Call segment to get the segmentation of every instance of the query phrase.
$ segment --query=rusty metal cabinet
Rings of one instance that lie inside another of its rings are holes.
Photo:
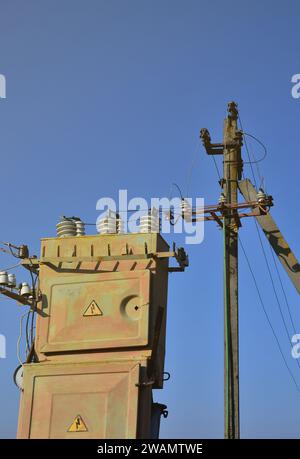
[[[39,264],[39,289],[41,296],[37,311],[35,350],[38,362],[24,365],[24,391],[21,398],[18,434],[20,438],[151,438],[151,418],[152,388],[162,388],[164,365],[169,247],[159,234],[119,234],[43,239]]]
[[[155,310],[150,312],[150,271],[127,271],[108,273],[96,273],[92,274],[78,273],[66,276],[51,276],[52,273],[48,267],[41,267],[41,291],[45,292],[42,307],[43,316],[38,319],[37,341],[36,345],[38,351],[43,353],[118,348],[138,346],[144,346],[149,344],[149,313],[155,314]]]
[[[147,394],[139,386],[141,379],[141,364],[129,362],[120,363],[48,364],[29,364],[24,366],[24,385],[26,389],[23,393],[19,421],[18,438],[44,438],[75,439],[136,438],[138,433],[139,405],[147,403]],[[147,437],[147,431],[142,433]]]

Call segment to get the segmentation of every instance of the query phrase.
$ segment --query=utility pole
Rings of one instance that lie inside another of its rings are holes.
[[[224,357],[225,363],[224,370],[225,438],[232,439],[236,439],[240,437],[239,409],[239,331],[238,308],[238,231],[240,224],[239,218],[236,209],[238,202],[238,181],[241,177],[242,164],[241,155],[242,136],[237,127],[238,111],[235,103],[231,102],[228,106],[228,117],[224,120],[223,151],[223,179],[221,183],[223,187],[223,193],[226,204],[233,208],[224,217],[223,223],[224,239]]]
[[[229,102],[228,107],[228,115],[224,122],[223,143],[212,144],[209,133],[207,129],[201,129],[201,137],[208,155],[223,154],[223,178],[219,181],[223,191],[221,196],[220,203],[222,211],[222,222],[224,237],[224,406],[225,438],[236,439],[240,437],[239,414],[239,335],[238,312],[238,230],[241,225],[237,209],[238,205],[238,182],[241,178],[242,168],[241,150],[242,142],[242,133],[237,126],[238,114],[236,102]]]

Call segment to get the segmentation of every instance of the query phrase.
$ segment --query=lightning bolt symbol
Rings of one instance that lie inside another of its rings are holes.
[[[76,430],[78,430],[81,422],[79,417],[77,417],[76,422]]]

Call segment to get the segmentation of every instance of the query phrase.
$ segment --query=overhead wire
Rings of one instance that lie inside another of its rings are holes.
[[[182,192],[178,184],[174,182],[171,185],[170,195],[169,196],[169,200],[171,200],[173,196],[172,197],[172,192],[171,192],[173,187],[176,187],[180,195],[182,201],[183,199],[183,197]]]
[[[278,349],[283,360],[285,366],[298,392],[300,393],[300,388],[291,369],[290,368],[285,357],[280,341],[274,328],[271,321],[266,308],[260,292],[256,278],[245,249],[240,237],[238,236],[239,241],[247,263],[249,269],[254,282],[255,287],[257,291],[260,302],[266,318],[278,347]],[[250,154],[246,139],[245,144],[249,161],[245,163],[250,165],[254,181],[254,182],[257,189],[257,184],[254,172],[253,165],[255,162],[259,162],[263,160],[266,156],[266,149],[264,157],[257,161],[251,161]],[[273,280],[272,284],[274,287],[274,291],[277,299],[278,297],[275,288]],[[258,227],[256,226],[261,244],[262,243]],[[239,121],[243,131],[242,122],[239,116]],[[279,301],[279,307],[282,318],[283,316]],[[286,330],[287,328],[285,320],[283,320]],[[290,339],[288,334],[289,344],[291,344]],[[268,269],[270,273],[272,278],[271,271]],[[216,166],[217,171],[218,173],[218,169]],[[297,360],[298,365],[299,367],[299,363]],[[248,136],[255,137],[250,135]],[[257,226],[256,219],[255,221]],[[215,164],[217,166],[216,161]],[[218,175],[220,177],[219,172]]]
[[[252,138],[253,139],[258,143],[261,145],[264,150],[264,153],[262,157],[258,159],[255,158],[253,154],[254,160],[249,160],[248,162],[244,162],[244,164],[256,164],[263,161],[267,156],[268,152],[266,147],[257,137],[252,134],[244,132],[243,130],[241,121],[239,116],[240,125],[241,123],[242,134]]]
[[[293,373],[290,368],[285,357],[283,350],[274,328],[270,319],[263,300],[262,297],[254,272],[252,268],[248,257],[243,244],[239,235],[239,241],[244,255],[250,272],[261,304],[264,313],[268,323],[270,327],[277,345],[278,349],[280,353],[286,368],[291,378],[294,383],[297,390],[300,394],[300,389],[298,384]]]
[[[281,307],[281,303],[278,296],[275,286],[275,284],[270,266],[268,260],[263,244],[262,239],[258,225],[256,219],[254,219],[256,230],[259,240],[264,259],[266,264],[273,291],[275,296],[279,311],[288,340],[289,344],[291,345],[290,335],[288,329],[286,321]],[[254,182],[257,189],[257,184],[254,172],[253,166],[254,165],[250,164],[252,174]],[[247,142],[245,138],[245,145],[247,154],[250,162],[250,154]],[[243,131],[241,118],[239,117],[240,124]],[[300,364],[298,360],[297,361],[298,366],[300,370]],[[258,139],[251,135],[254,138],[263,145]],[[288,308],[290,315],[292,311]],[[273,253],[272,251],[272,256],[274,256]]]
[[[274,281],[269,263],[267,257],[263,244],[261,236],[259,230],[257,222],[255,220],[255,223],[257,230],[261,247],[265,261],[270,279],[273,291],[275,296],[279,311],[284,327],[287,337],[289,344],[292,348],[291,337],[289,333],[287,324],[282,310],[281,303],[278,296],[275,286],[275,282]],[[300,370],[300,364],[298,359],[296,359],[297,364]]]
[[[241,129],[241,131],[244,137],[244,141],[245,144],[248,157],[248,161],[243,161],[243,164],[247,164],[250,165],[255,187],[258,188],[262,187],[264,182],[264,178],[260,172],[259,166],[258,163],[262,162],[267,156],[268,152],[266,147],[262,141],[252,134],[244,132],[243,127],[242,121],[240,115],[238,115],[238,118]],[[253,139],[259,144],[260,144],[264,151],[264,153],[262,157],[258,159],[256,159],[254,154],[253,151],[251,152],[254,159],[251,160],[250,154],[248,146],[247,140],[244,136],[247,136]],[[259,179],[259,187],[257,187],[257,184],[254,172],[253,165],[254,163],[255,165],[257,170],[257,174]]]
[[[287,296],[282,280],[277,264],[271,245],[269,246],[270,250],[273,261],[277,275],[279,282],[281,287],[282,293],[285,299],[285,301],[290,319],[292,328],[295,334],[296,334],[296,329],[294,321],[292,315],[289,303]]]
[[[20,266],[21,266],[21,262],[18,263],[18,264],[11,266],[7,268],[1,268],[1,271],[8,271],[16,268]]]
[[[248,147],[247,141],[244,136],[244,141],[248,158],[248,164],[250,165],[251,171],[253,178],[255,186],[256,190],[257,188],[257,183],[253,167],[253,163],[251,160],[250,153]],[[240,115],[238,115],[240,126],[243,133],[243,126],[242,121]]]
[[[211,155],[216,171],[218,176],[219,180],[221,180],[221,176],[218,166],[217,162],[214,155]]]
[[[260,189],[262,185],[263,181],[263,178],[260,171],[259,163],[257,162],[255,162],[254,165],[256,169],[259,182],[259,184],[258,189]],[[255,157],[253,152],[253,148],[251,144],[251,148],[252,156]]]

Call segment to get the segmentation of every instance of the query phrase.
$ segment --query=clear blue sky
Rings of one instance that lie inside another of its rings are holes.
[[[88,0],[0,1],[0,71],[7,79],[7,99],[0,100],[1,202],[1,239],[29,245],[33,252],[38,253],[40,236],[55,236],[55,226],[60,215],[78,215],[87,221],[96,221],[96,201],[103,196],[116,196],[119,188],[127,188],[130,197],[168,196],[171,183],[176,181],[186,193],[188,172],[194,164],[189,195],[204,197],[207,204],[216,202],[220,192],[213,164],[198,142],[199,128],[208,126],[214,139],[220,140],[227,102],[234,99],[238,102],[244,130],[257,136],[268,147],[268,158],[260,165],[268,190],[275,200],[273,215],[299,258],[299,190],[300,101],[291,97],[291,76],[300,72],[299,51],[299,2],[245,1]],[[183,274],[172,274],[170,278],[166,369],[173,375],[164,390],[155,392],[156,400],[168,404],[169,418],[162,421],[161,436],[173,438],[223,437],[223,351],[222,234],[213,222],[205,227],[205,241],[200,245],[187,247],[190,257],[190,268]],[[300,397],[285,368],[262,310],[241,252],[240,259],[240,338],[241,434],[243,438],[261,437],[272,438],[299,437]],[[7,359],[0,361],[0,438],[15,437],[19,394],[12,381],[12,372],[17,365],[16,346],[22,309],[12,302],[0,298],[0,333],[7,335]],[[291,353],[260,249],[253,220],[247,219],[240,232],[256,274],[268,312],[282,344],[286,358],[300,386],[300,371]],[[280,266],[284,284],[297,329],[300,334],[300,300]],[[0,255],[1,268],[13,263],[8,256]],[[257,157],[263,152],[253,141],[250,145]],[[20,281],[27,278],[20,268],[17,273]],[[279,291],[286,321],[288,317],[282,295]],[[183,243],[181,235],[167,239]],[[244,171],[250,177],[249,166]]]

